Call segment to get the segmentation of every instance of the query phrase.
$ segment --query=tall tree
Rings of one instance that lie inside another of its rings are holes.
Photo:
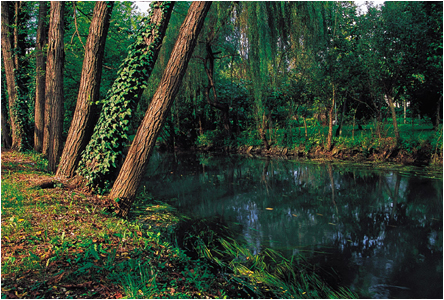
[[[96,3],[93,14],[93,18],[91,22],[86,46],[78,97],[76,107],[67,138],[56,175],[69,178],[74,176],[77,165],[80,159],[81,152],[83,151],[90,138],[97,119],[97,107],[96,103],[99,99],[102,70],[102,63],[104,54],[105,44],[109,26],[109,22],[114,2],[105,2],[101,1]]]
[[[1,145],[7,149],[11,148],[12,140],[11,138],[9,125],[7,121],[7,117],[6,110],[2,100],[1,105]]]
[[[36,85],[35,107],[34,146],[34,150],[41,153],[43,146],[43,138],[44,118],[45,96],[45,73],[46,67],[44,47],[47,42],[46,36],[47,28],[46,16],[47,16],[47,1],[42,1],[39,5],[39,9],[36,46]]]
[[[211,2],[192,2],[187,15],[180,29],[178,37],[161,80],[143,120],[140,125],[130,149],[109,196],[112,199],[118,200],[119,212],[122,216],[127,216],[133,202],[142,177],[160,130],[166,118],[172,103],[176,95],[197,41],[198,36],[203,25],[207,13],[211,6]]]
[[[48,155],[48,167],[51,172],[55,172],[58,160],[60,156],[62,141],[63,111],[63,76],[64,54],[64,45],[63,41],[64,33],[64,22],[63,18],[64,12],[64,2],[58,1],[51,2],[47,57],[45,99],[45,123],[44,138],[47,142],[47,148],[42,150]]]
[[[13,34],[11,31],[12,24],[10,17],[10,2],[1,1],[1,42],[2,54],[4,62],[5,75],[7,83],[8,98],[10,117],[10,122],[12,134],[12,149],[17,150],[22,150],[26,148],[25,120],[23,111],[24,111],[22,94],[17,82],[18,82],[18,70],[15,64],[15,59],[17,56],[13,48]]]
[[[129,48],[128,55],[122,64],[117,77],[105,101],[101,114],[90,141],[87,145],[79,163],[79,172],[87,181],[89,186],[95,188],[100,192],[108,190],[111,185],[123,154],[124,146],[128,140],[127,134],[129,130],[131,120],[139,99],[146,86],[161,46],[173,7],[173,2],[151,2],[152,9],[144,24],[137,33],[136,40]]]

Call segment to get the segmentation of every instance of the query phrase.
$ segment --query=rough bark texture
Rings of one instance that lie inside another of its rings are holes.
[[[74,176],[76,168],[81,157],[81,153],[91,137],[97,118],[97,107],[94,103],[99,100],[100,92],[100,84],[102,73],[102,67],[106,38],[108,31],[111,14],[114,2],[96,2],[89,31],[83,64],[78,97],[76,107],[61,158],[59,166],[57,170],[56,176],[70,178]]]
[[[60,155],[62,143],[63,113],[63,76],[64,54],[64,45],[63,41],[64,31],[64,24],[63,20],[64,8],[64,2],[54,1],[51,5],[50,22],[48,38],[47,67],[46,78],[45,113],[48,118],[45,117],[45,130],[43,134],[47,136],[48,146],[48,170],[55,173],[58,159]]]
[[[104,102],[101,113],[91,138],[81,156],[77,170],[80,175],[86,179],[88,186],[101,193],[109,190],[117,175],[123,159],[124,147],[128,142],[129,126],[133,118],[139,100],[145,88],[161,47],[173,8],[174,2],[167,1],[161,2],[157,1],[151,3],[152,9],[143,26],[138,30],[135,40],[128,48],[128,54],[119,68],[118,75]]]
[[[12,144],[12,141],[10,133],[9,125],[7,121],[7,118],[6,109],[4,106],[3,101],[1,104],[1,147],[5,147],[6,149],[10,149]]]
[[[44,1],[39,3],[39,16],[37,32],[36,49],[36,88],[35,109],[34,144],[34,150],[38,152],[42,152],[43,144],[44,113],[45,101],[45,75],[46,67],[45,58],[44,47],[46,43],[46,25],[47,6],[47,2]]]
[[[9,8],[9,2],[1,1],[1,42],[2,54],[4,62],[5,75],[7,83],[8,100],[10,115],[10,122],[12,134],[12,149],[19,150],[22,148],[24,141],[24,131],[19,122],[18,114],[16,114],[18,98],[18,88],[16,82],[16,70],[14,64],[14,59],[12,53],[12,33],[10,29]]]
[[[159,132],[165,120],[173,100],[178,91],[189,61],[197,41],[197,38],[202,27],[207,13],[211,5],[211,2],[192,2],[187,15],[180,29],[178,38],[172,52],[166,68],[165,69],[160,83],[154,95],[151,103],[140,126],[139,127],[126,159],[113,186],[110,195],[110,199],[119,199],[119,213],[124,216],[129,212],[145,169],[153,149]]]

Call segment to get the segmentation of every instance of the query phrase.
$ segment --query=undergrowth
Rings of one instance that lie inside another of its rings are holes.
[[[225,227],[221,224],[213,226],[211,222],[205,222],[205,230],[193,223],[186,228],[180,226],[191,221],[180,215],[171,206],[153,199],[145,192],[141,192],[129,219],[118,218],[109,212],[110,201],[103,197],[89,194],[82,190],[59,187],[48,189],[36,188],[38,182],[52,177],[41,171],[47,168],[40,155],[3,151],[2,155],[1,204],[1,246],[2,298],[198,298],[286,298],[353,297],[346,289],[332,290],[300,259],[288,260],[272,250],[267,250],[259,255],[254,255],[246,248],[220,233]],[[178,238],[177,232],[182,232],[182,237]]]
[[[381,134],[376,133],[373,123],[369,125],[365,125],[360,128],[347,125],[343,127],[341,136],[333,136],[333,146],[338,149],[352,151],[356,151],[366,156],[373,152],[383,152],[396,148],[408,154],[415,155],[419,153],[433,159],[434,155],[442,158],[443,144],[442,125],[434,131],[432,126],[427,124],[399,124],[400,138],[397,146],[395,141],[392,125],[385,125],[381,130]],[[322,126],[316,125],[307,127],[307,136],[303,127],[283,128],[274,128],[267,131],[267,138],[271,146],[275,148],[293,150],[297,149],[307,154],[318,149],[324,149],[327,141],[328,126]],[[234,148],[251,147],[262,147],[263,145],[257,130],[253,128],[242,132],[233,139],[229,139],[223,136],[221,131],[208,131],[198,136],[196,143],[197,148],[214,147],[230,147]],[[334,126],[333,133],[335,133],[338,126]]]

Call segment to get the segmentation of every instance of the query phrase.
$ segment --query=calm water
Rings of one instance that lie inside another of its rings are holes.
[[[251,249],[257,253],[267,247],[279,250],[288,256],[302,254],[322,272],[328,273],[325,278],[331,283],[347,286],[361,297],[370,298],[443,298],[443,181],[413,172],[382,171],[362,166],[251,158],[236,156],[212,156],[201,154],[180,155],[155,153],[151,159],[144,186],[156,198],[166,200],[182,212],[197,218],[219,216],[239,230],[239,239],[246,241]]]

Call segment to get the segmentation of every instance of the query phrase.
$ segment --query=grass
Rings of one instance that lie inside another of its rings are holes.
[[[304,271],[302,263],[283,260],[278,263],[270,263],[271,256],[277,261],[278,253],[262,256],[254,256],[246,249],[228,238],[222,238],[218,235],[202,242],[203,235],[190,228],[182,232],[190,245],[200,245],[199,251],[194,251],[195,255],[177,242],[178,222],[188,222],[166,203],[156,201],[144,192],[140,193],[130,218],[126,220],[116,217],[107,211],[111,204],[105,197],[89,194],[85,190],[62,187],[47,189],[35,188],[37,182],[51,178],[45,171],[47,162],[39,154],[2,151],[1,204],[1,246],[2,298],[205,298],[256,298],[265,296],[277,298],[314,297],[352,297],[346,290],[333,291],[312,273]]]
[[[442,125],[435,131],[430,123],[403,124],[398,122],[400,137],[397,146],[394,137],[393,124],[387,119],[385,124],[381,125],[380,135],[376,132],[375,124],[362,125],[362,130],[357,126],[343,125],[342,133],[339,137],[335,137],[335,133],[338,126],[333,126],[333,147],[332,152],[336,154],[341,151],[345,154],[344,158],[359,155],[369,160],[385,160],[390,156],[411,162],[442,163],[443,139],[442,134],[443,130]],[[321,155],[332,156],[324,151],[327,143],[328,126],[313,125],[308,127],[306,137],[304,127],[282,128],[273,128],[267,131],[267,137],[271,146],[277,149],[295,150],[306,155],[317,153]],[[209,131],[199,136],[196,142],[197,147],[231,147],[238,148],[259,147],[263,145],[255,128],[242,132],[232,140],[224,138],[222,133],[217,131]]]
[[[222,272],[228,282],[231,282],[231,287],[241,291],[241,298],[286,298],[296,299],[327,298],[355,298],[356,296],[346,288],[340,287],[333,288],[325,283],[314,271],[314,266],[306,262],[302,256],[289,259],[284,257],[277,251],[270,249],[263,249],[259,254],[255,255],[246,247],[231,238],[233,233],[216,218],[212,219],[186,220],[179,223],[178,240],[179,244],[189,255],[204,258]]]

